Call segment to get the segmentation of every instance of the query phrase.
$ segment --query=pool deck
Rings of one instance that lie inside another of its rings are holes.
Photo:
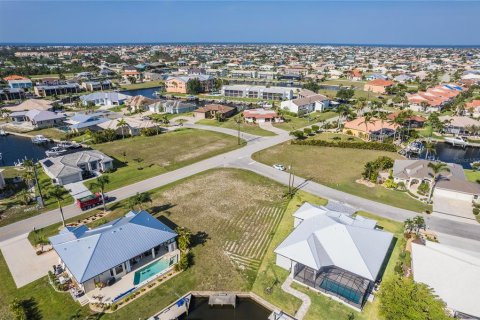
[[[159,260],[164,259],[168,259],[173,256],[179,254],[178,248],[177,250],[170,252],[156,258],[156,259],[149,261],[128,273],[121,278],[116,281],[113,285],[102,288],[96,288],[85,295],[88,297],[90,303],[96,303],[100,302],[107,303],[113,303],[114,299],[121,294],[126,292],[131,289],[140,288],[144,286],[158,278],[158,276],[162,275],[166,273],[172,269],[174,265],[153,276],[148,279],[137,285],[134,285],[134,281],[135,273],[146,266],[151,264]],[[103,298],[101,300],[94,298],[95,297],[102,296]]]

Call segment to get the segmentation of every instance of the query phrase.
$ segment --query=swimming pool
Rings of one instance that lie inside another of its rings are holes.
[[[332,281],[328,279],[324,279],[320,285],[320,287],[332,293],[334,293],[351,301],[357,304],[361,303],[361,294],[357,292],[350,288],[344,286],[336,282]]]
[[[169,268],[170,264],[170,259],[160,259],[142,268],[135,272],[134,279],[134,285],[137,285]]]

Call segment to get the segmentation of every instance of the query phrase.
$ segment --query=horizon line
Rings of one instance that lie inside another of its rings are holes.
[[[103,46],[126,45],[170,45],[174,44],[179,45],[192,45],[207,44],[230,45],[238,44],[249,45],[290,45],[331,46],[381,47],[396,47],[437,48],[480,48],[480,44],[399,44],[377,43],[350,43],[306,42],[246,42],[242,41],[238,42],[210,41],[180,41],[158,42],[151,41],[141,42],[53,42],[0,42],[0,46]]]

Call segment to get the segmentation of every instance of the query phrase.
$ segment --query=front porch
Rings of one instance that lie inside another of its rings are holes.
[[[298,263],[295,266],[293,279],[318,291],[327,295],[332,296],[352,307],[358,310],[362,309],[366,297],[371,288],[371,281],[368,280],[349,272],[338,268],[332,267],[323,268],[318,271]]]
[[[170,271],[179,260],[180,251],[177,248],[176,250],[157,255],[153,259],[151,255],[143,257],[131,266],[131,271],[116,280],[113,284],[103,287],[99,286],[86,293],[89,303],[102,303],[111,304],[125,297],[140,288]],[[165,269],[159,269],[152,266],[153,265],[163,261],[168,262]],[[144,267],[148,268],[151,265],[153,270],[146,274],[145,279],[141,278],[139,274],[140,272],[144,273]],[[139,277],[144,281],[138,282]],[[169,262],[174,261],[173,264]]]

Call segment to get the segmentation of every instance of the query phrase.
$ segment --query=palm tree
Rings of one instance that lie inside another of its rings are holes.
[[[373,114],[369,112],[370,113],[365,113],[363,117],[365,119],[359,124],[364,124],[365,126],[365,131],[367,135],[368,139],[370,139],[370,135],[368,133],[368,125],[371,124],[375,124],[376,120],[373,115]]]
[[[139,194],[137,194],[138,204],[140,205],[140,209],[143,210],[143,208],[142,204],[148,202],[152,203],[152,199],[150,193],[148,192],[143,192]]]
[[[433,177],[433,182],[431,186],[429,194],[428,201],[430,201],[433,194],[433,191],[440,177],[442,172],[450,172],[450,170],[446,164],[441,162],[437,163],[429,162],[428,167],[429,168],[431,169],[433,173],[429,174]]]
[[[428,159],[429,154],[435,154],[436,152],[435,143],[431,142],[432,141],[427,141],[425,145],[426,155],[425,154],[425,159]]]
[[[170,121],[167,115],[164,115],[162,119],[163,124],[165,124],[165,125],[170,123]]]
[[[180,126],[184,126],[182,125],[187,122],[187,120],[182,118],[178,119],[175,121],[175,122],[179,124]]]
[[[365,98],[359,98],[356,103],[355,106],[356,111],[357,109],[357,116],[359,116],[363,113],[363,109],[366,107],[367,103]]]
[[[339,114],[338,124],[338,128],[336,129],[340,129],[340,127],[342,120],[347,118],[350,114],[351,116],[351,110],[349,106],[345,104],[340,104],[342,105],[338,106],[337,111]]]
[[[90,186],[91,189],[98,188],[100,191],[102,197],[103,209],[105,213],[106,211],[105,195],[104,194],[106,186],[110,181],[109,178],[109,176],[105,174],[99,177],[98,177],[96,181],[91,183]]]
[[[116,125],[117,129],[119,126],[121,129],[122,135],[122,139],[126,138],[125,137],[124,130],[124,128],[129,125],[128,124],[125,120],[126,119],[121,118],[120,121],[119,119]]]
[[[178,241],[178,246],[181,252],[184,253],[188,251],[189,247],[190,247],[192,234],[190,230],[186,228],[182,227],[177,227],[174,231],[178,234],[177,243]]]
[[[156,127],[156,131],[158,136],[160,132],[159,133],[160,129],[160,124],[162,123],[162,119],[159,118],[159,117],[156,117],[152,118],[152,121],[157,124]]]
[[[413,220],[412,220],[415,231],[415,232],[417,235],[418,236],[420,229],[426,229],[425,220],[422,216],[418,215],[414,217]]]
[[[383,143],[384,138],[383,134],[384,126],[384,122],[388,120],[388,116],[386,112],[380,112],[382,111],[378,112],[377,113],[376,117],[380,120],[381,124],[381,139]]]
[[[408,234],[411,233],[414,228],[414,223],[412,219],[407,219],[406,221],[405,219],[404,226],[404,233]]]
[[[62,220],[63,225],[65,228],[65,220],[61,203],[64,199],[65,189],[58,185],[55,185],[48,193],[49,195],[57,200],[57,202],[60,212]]]

